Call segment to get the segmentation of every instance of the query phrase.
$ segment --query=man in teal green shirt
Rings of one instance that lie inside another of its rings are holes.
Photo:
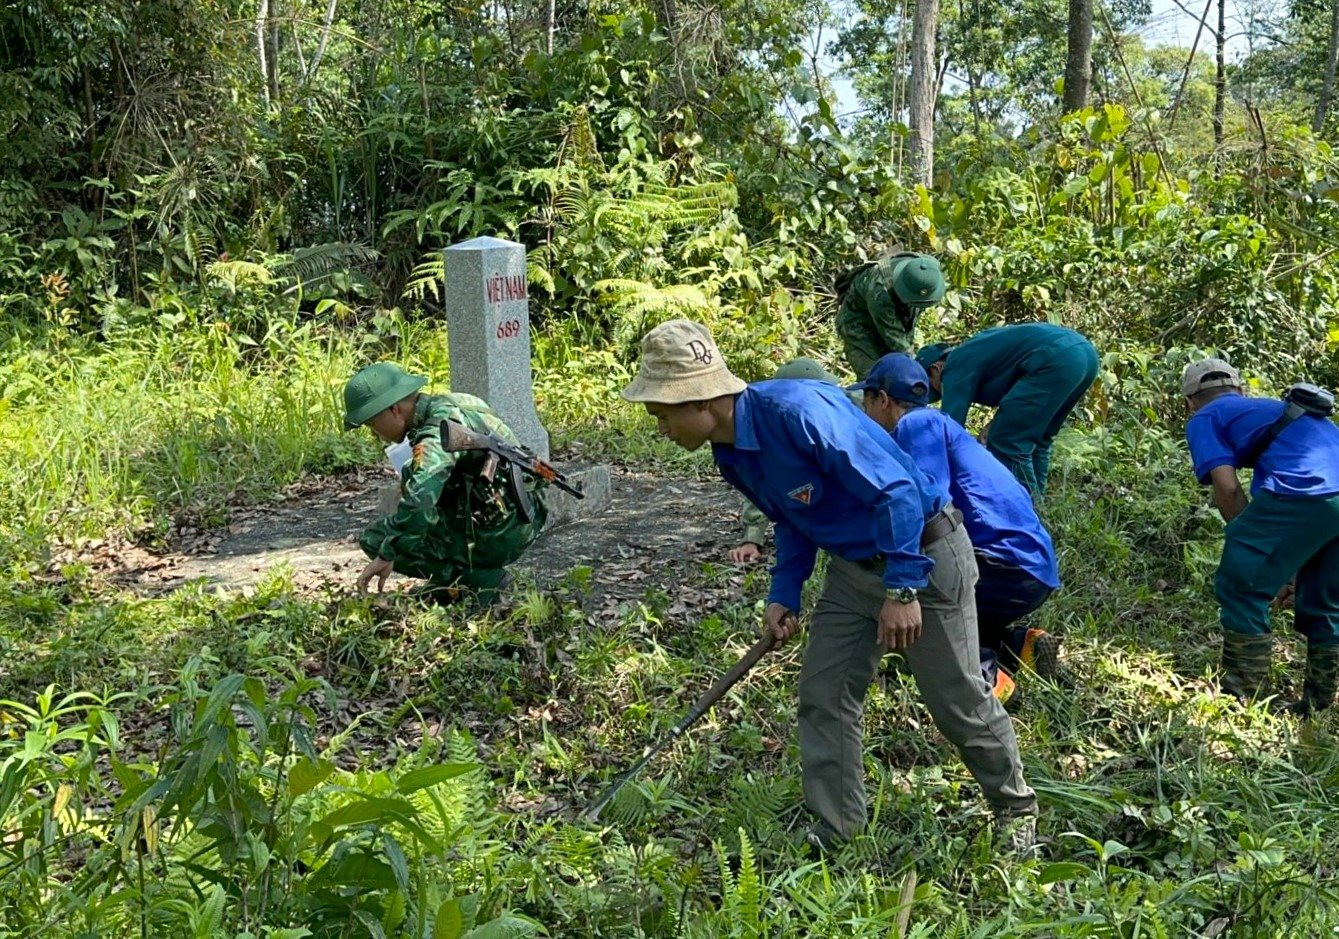
[[[1099,365],[1097,352],[1089,340],[1077,331],[1048,323],[1030,323],[989,328],[957,346],[939,343],[922,348],[915,357],[928,374],[935,396],[942,399],[941,410],[964,426],[973,403],[998,408],[983,443],[1037,499],[1043,496],[1048,482],[1052,444],[1062,425],[1095,380]]]

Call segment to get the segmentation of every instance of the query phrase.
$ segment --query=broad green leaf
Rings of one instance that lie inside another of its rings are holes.
[[[403,794],[408,794],[460,776],[479,768],[478,764],[468,763],[446,763],[413,770],[403,774],[396,780],[396,790]]]
[[[388,833],[383,832],[382,839],[383,849],[392,871],[401,890],[407,892],[410,888],[410,875],[408,859],[399,843]]]
[[[454,897],[443,902],[439,907],[434,921],[433,934],[433,939],[460,939],[463,928],[463,919],[459,900]]]
[[[290,793],[294,796],[299,796],[307,793],[326,780],[333,774],[335,767],[331,761],[322,759],[315,763],[306,757],[301,757],[290,770],[288,783]]]
[[[387,799],[368,797],[331,811],[319,822],[332,828],[371,822],[386,824],[412,816],[417,812],[412,804],[402,799]]]
[[[1056,862],[1048,865],[1040,870],[1037,880],[1038,884],[1045,885],[1076,879],[1091,873],[1091,869],[1083,864],[1075,862]]]

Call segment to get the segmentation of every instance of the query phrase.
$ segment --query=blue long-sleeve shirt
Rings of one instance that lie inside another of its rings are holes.
[[[735,399],[734,444],[713,444],[713,456],[723,477],[746,496],[775,523],[776,558],[768,600],[798,611],[802,585],[812,573],[819,547],[848,560],[862,560],[885,555],[884,583],[889,587],[926,587],[934,563],[919,550],[925,519],[937,514],[949,501],[946,487],[928,480],[890,436],[851,402],[840,388],[815,381],[783,380],[752,384]]]
[[[965,527],[976,552],[1018,567],[1053,589],[1061,586],[1053,542],[1038,516],[1029,493],[1003,465],[952,418],[938,410],[920,407],[903,414],[893,431],[893,438],[929,478],[947,485],[954,504],[963,512]]]

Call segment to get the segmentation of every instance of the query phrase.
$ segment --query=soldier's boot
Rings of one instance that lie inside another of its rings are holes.
[[[1225,630],[1223,636],[1222,674],[1220,680],[1220,689],[1246,703],[1266,697],[1269,692],[1269,674],[1273,649],[1272,638],[1269,634],[1251,635]]]
[[[500,601],[502,592],[512,583],[512,576],[505,568],[490,569],[476,568],[465,574],[461,579],[461,583],[475,591],[474,599],[478,606],[482,608],[494,606]]]
[[[1303,717],[1328,708],[1332,705],[1339,685],[1339,644],[1324,645],[1309,645],[1302,698],[1290,705],[1290,710]]]

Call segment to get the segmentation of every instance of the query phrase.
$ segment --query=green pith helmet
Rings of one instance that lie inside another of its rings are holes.
[[[892,271],[892,288],[898,299],[909,306],[920,307],[930,306],[941,301],[946,292],[946,285],[941,267],[937,259],[929,255],[915,254],[899,260]]]
[[[773,379],[804,379],[820,381],[832,384],[838,384],[838,379],[825,369],[814,359],[802,356],[794,359],[781,366],[774,375]]]
[[[345,408],[345,428],[351,430],[361,425],[392,405],[422,388],[427,382],[426,377],[410,375],[393,362],[378,362],[364,368],[346,383],[343,393]]]

